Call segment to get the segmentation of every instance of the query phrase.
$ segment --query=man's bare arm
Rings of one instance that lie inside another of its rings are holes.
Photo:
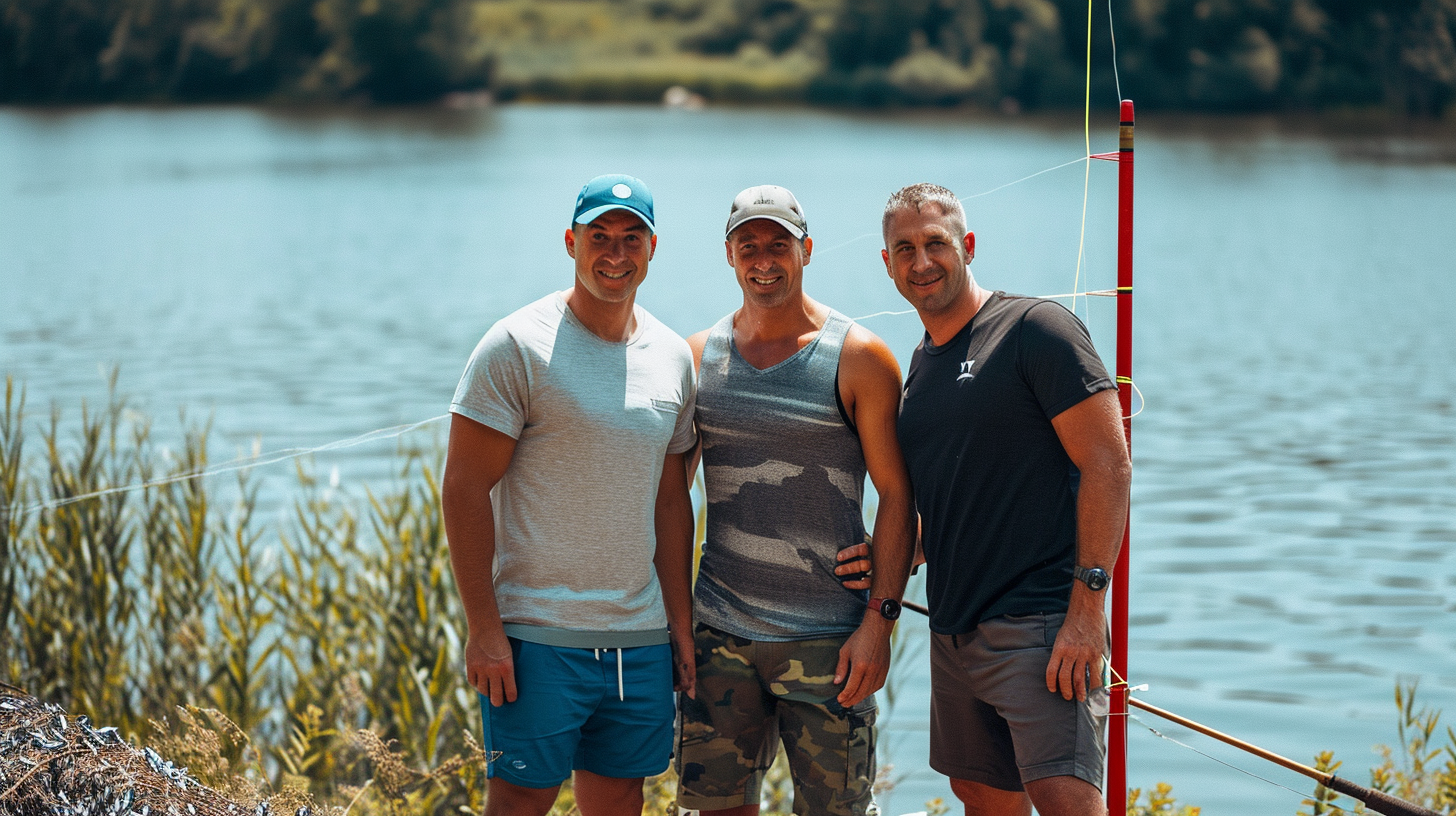
[[[1111,573],[1119,554],[1127,518],[1131,476],[1131,464],[1122,425],[1120,404],[1115,390],[1105,390],[1093,395],[1053,418],[1051,422],[1066,452],[1080,472],[1077,506],[1077,564],[1084,567],[1100,567]],[[1106,637],[1106,590],[1094,592],[1083,582],[1074,579],[1067,617],[1056,640],[1045,678],[1049,691],[1060,692],[1065,699],[1085,699],[1089,684],[1093,689],[1101,683]]]
[[[692,568],[694,523],[685,475],[685,454],[668,454],[664,462],[655,505],[655,529],[657,540],[654,562],[668,617],[674,661],[675,689],[695,697],[695,660],[694,656],[691,575]]]
[[[468,625],[465,659],[468,682],[496,706],[517,699],[512,654],[498,610],[492,575],[496,544],[491,490],[503,476],[513,455],[517,440],[457,413],[452,418],[445,471],[442,484],[442,504],[452,568]]]
[[[854,326],[846,340],[840,363],[841,396],[859,434],[868,473],[880,497],[873,530],[874,566],[870,578],[871,597],[900,599],[904,591],[914,551],[915,518],[910,480],[896,436],[896,422],[900,405],[901,387],[899,367],[888,347],[870,332]],[[889,640],[894,624],[876,611],[867,609],[860,626],[841,650],[835,681],[846,683],[838,698],[840,705],[852,706],[883,686],[889,669],[890,655]]]

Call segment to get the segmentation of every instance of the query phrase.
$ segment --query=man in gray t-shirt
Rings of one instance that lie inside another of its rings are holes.
[[[442,497],[452,564],[468,625],[465,659],[468,679],[480,694],[490,785],[485,814],[546,814],[568,776],[584,811],[596,814],[641,814],[643,777],[664,772],[673,749],[674,690],[694,693],[690,591],[693,521],[685,471],[685,453],[695,446],[693,361],[687,343],[633,302],[656,246],[652,198],[643,182],[629,176],[598,176],[583,187],[564,241],[576,267],[573,288],[548,295],[497,322],[479,342],[456,389]]]

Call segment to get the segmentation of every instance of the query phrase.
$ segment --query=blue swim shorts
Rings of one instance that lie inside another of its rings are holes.
[[[617,649],[565,648],[511,639],[518,699],[495,708],[486,696],[480,695],[485,751],[500,754],[488,767],[488,775],[527,788],[550,788],[565,782],[575,768],[610,778],[640,778],[662,773],[668,766],[673,748],[675,709],[670,645],[665,644]]]

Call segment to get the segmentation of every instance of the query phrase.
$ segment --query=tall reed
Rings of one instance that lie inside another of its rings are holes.
[[[98,411],[84,404],[74,424],[54,408],[31,448],[23,387],[7,378],[0,420],[0,670],[7,681],[121,732],[136,742],[178,740],[155,731],[173,721],[190,730],[208,721],[236,725],[234,738],[216,741],[223,767],[257,780],[263,790],[284,791],[321,804],[351,801],[354,813],[479,810],[483,796],[475,693],[464,683],[455,596],[439,507],[440,445],[401,447],[392,484],[356,497],[317,480],[306,463],[297,466],[298,487],[289,517],[272,523],[259,516],[259,483],[244,471],[220,490],[215,478],[176,478],[201,471],[208,463],[210,426],[184,420],[177,451],[155,443],[151,423],[117,394],[114,376],[108,398]]]

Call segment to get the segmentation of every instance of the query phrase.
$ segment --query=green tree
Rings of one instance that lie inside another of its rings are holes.
[[[484,57],[470,54],[470,44],[458,33],[467,29],[463,17],[468,11],[460,0],[319,0],[314,11],[330,45],[301,84],[306,93],[327,97],[361,97],[379,103],[414,103],[433,99],[458,88],[479,88],[489,85],[491,63]]]
[[[96,57],[108,45],[117,16],[104,0],[8,0],[0,14],[0,101],[13,102],[90,101],[100,98],[101,77]]]
[[[793,0],[734,0],[719,6],[703,20],[702,24],[684,38],[683,45],[692,50],[708,54],[735,54],[745,43],[754,42],[762,45],[771,53],[780,54],[797,45],[803,38],[811,22],[809,11]]]

